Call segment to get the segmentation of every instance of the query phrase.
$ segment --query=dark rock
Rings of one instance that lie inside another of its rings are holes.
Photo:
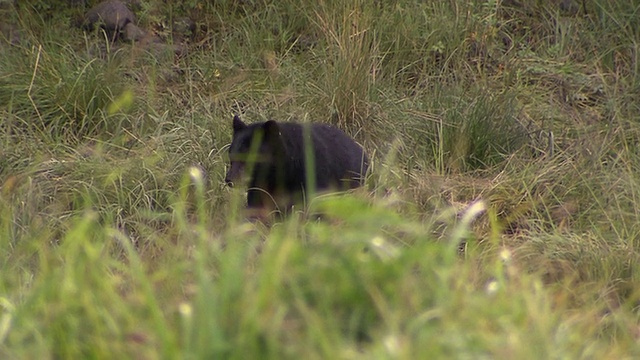
[[[178,39],[193,38],[196,30],[196,26],[195,22],[191,19],[187,17],[181,17],[173,20],[172,32],[175,42],[177,38]]]
[[[106,44],[104,41],[92,42],[87,49],[87,56],[91,58],[97,58],[102,60],[106,60],[109,54],[113,54],[117,53],[122,46],[117,44]]]
[[[149,36],[148,32],[132,23],[127,23],[124,28],[122,34],[124,41],[131,41],[136,42],[141,40],[148,36]]]
[[[167,84],[172,84],[179,83],[183,78],[184,80],[184,70],[176,66],[172,66],[171,68],[167,68],[163,69],[160,71],[160,75],[163,81]]]
[[[106,31],[110,39],[115,40],[120,36],[120,32],[124,30],[126,25],[136,21],[135,16],[131,10],[122,2],[117,0],[109,0],[107,1],[103,1],[92,8],[86,13],[83,24],[83,27],[88,30],[94,29],[99,26]]]
[[[576,1],[570,0],[562,0],[559,5],[560,10],[563,14],[571,16],[575,16],[579,12],[580,8]]]
[[[168,61],[172,61],[176,55],[180,56],[184,50],[181,45],[163,43],[161,42],[149,41],[151,42],[142,42],[140,46],[149,54],[161,62]]]
[[[17,2],[14,0],[0,0],[0,10],[9,10],[13,8],[17,5]]]
[[[302,34],[298,36],[290,39],[290,43],[291,49],[293,53],[300,53],[308,50],[314,47],[317,43],[317,39],[309,35]]]
[[[0,42],[6,43],[12,45],[16,45],[20,44],[23,36],[21,31],[14,25],[7,23],[0,23]]]

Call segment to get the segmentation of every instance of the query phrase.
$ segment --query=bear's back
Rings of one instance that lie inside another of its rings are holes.
[[[285,147],[293,163],[304,167],[303,172],[309,171],[305,165],[305,145],[304,137],[305,131],[304,127],[308,125],[313,145],[314,167],[316,186],[319,190],[334,187],[343,187],[352,188],[359,186],[368,168],[368,160],[362,147],[352,138],[338,128],[325,124],[313,124],[307,125],[295,123],[279,123],[280,129]]]

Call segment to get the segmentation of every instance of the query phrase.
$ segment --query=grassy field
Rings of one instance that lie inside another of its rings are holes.
[[[0,48],[0,353],[2,359],[108,358],[113,359],[283,359],[434,359],[633,359],[640,355],[640,0],[525,1],[297,0],[138,1],[134,8],[140,26],[154,31],[162,42],[110,43],[99,32],[83,33],[74,20],[96,2],[27,0],[0,2],[4,24]],[[314,199],[309,206],[326,214],[320,222],[301,213],[271,227],[243,220],[243,192],[223,186],[233,113],[250,122],[270,120],[334,123],[364,145],[374,163],[365,188],[351,194]],[[186,16],[196,23],[191,32],[172,31]]]

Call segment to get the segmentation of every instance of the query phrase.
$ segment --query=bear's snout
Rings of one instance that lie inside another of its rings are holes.
[[[243,170],[244,172],[244,167],[242,163],[236,162],[232,162],[228,171],[227,172],[224,180],[227,186],[232,187],[234,186],[234,183],[238,181],[242,176]]]
[[[235,180],[232,175],[230,169],[226,174],[224,181],[227,186],[232,187],[234,186],[234,180]]]

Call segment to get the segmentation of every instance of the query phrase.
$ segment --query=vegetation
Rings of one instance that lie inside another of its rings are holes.
[[[140,27],[154,30],[161,42],[109,43],[100,32],[84,33],[73,20],[96,2],[30,0],[0,3],[5,23],[0,47],[0,356],[4,359],[41,358],[407,358],[536,358],[637,358],[640,354],[640,266],[640,62],[640,1],[605,0],[561,1],[380,1],[368,0],[270,1],[138,1],[135,10]],[[248,121],[275,119],[333,123],[362,142],[374,161],[365,189],[312,200],[309,211],[272,225],[245,221],[242,192],[223,185],[232,114],[241,112]],[[191,33],[172,31],[186,16],[196,22]],[[321,221],[307,214],[322,211]]]

